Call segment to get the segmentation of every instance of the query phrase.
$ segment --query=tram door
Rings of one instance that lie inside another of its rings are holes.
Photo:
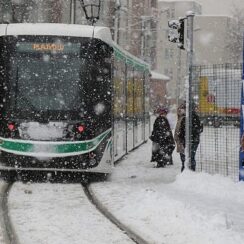
[[[125,93],[126,85],[125,87],[126,82],[125,63],[119,60],[118,59],[114,66],[114,146],[115,160],[119,159],[120,158],[124,155],[126,154],[126,132],[125,134],[126,128],[126,91]]]
[[[134,143],[134,85],[133,72],[133,68],[128,65],[127,68],[127,73],[126,92],[126,114],[127,140],[127,152],[131,151],[133,149]]]
[[[142,70],[136,70],[138,71],[134,71],[134,147],[138,146],[143,143],[145,134],[144,127],[144,87],[143,89],[144,81],[144,75]]]

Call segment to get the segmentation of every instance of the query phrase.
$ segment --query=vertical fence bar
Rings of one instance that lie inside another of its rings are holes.
[[[229,98],[227,92],[227,82],[229,81],[228,72],[228,64],[225,64],[225,70],[224,68],[225,78],[225,99],[226,97],[225,102],[225,121],[227,125],[225,128],[225,134],[226,132],[225,141],[225,168],[226,176],[228,176],[228,137],[227,139],[228,131],[228,120],[227,122],[228,118],[227,116],[228,114],[228,104],[227,104],[229,99],[227,98]],[[232,72],[232,71],[233,70],[229,71]],[[232,89],[231,87],[230,89]]]

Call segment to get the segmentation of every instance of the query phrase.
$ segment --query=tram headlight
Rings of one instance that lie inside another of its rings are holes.
[[[77,128],[76,128],[79,133],[82,133],[85,129],[84,125],[77,125]]]
[[[87,133],[88,129],[87,131],[87,126],[82,123],[79,123],[75,124],[69,124],[66,129],[66,136],[67,138],[71,138],[75,140],[82,140],[86,139]]]
[[[16,126],[15,123],[8,123],[8,125],[7,126],[10,131],[15,131],[16,130]]]
[[[9,121],[6,126],[7,126],[7,128],[5,136],[10,136],[12,138],[19,137],[18,126],[18,124],[12,121]]]

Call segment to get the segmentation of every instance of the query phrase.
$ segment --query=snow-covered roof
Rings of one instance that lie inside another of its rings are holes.
[[[195,15],[195,17],[200,18],[218,18],[216,19],[223,18],[233,18],[231,16],[227,15],[220,15],[222,14],[218,15],[209,15],[211,14],[207,15],[209,14],[205,14],[203,15]]]
[[[169,77],[163,74],[153,71],[151,71],[151,78],[157,80],[158,79],[159,80],[163,80],[168,81],[171,79]]]
[[[108,27],[102,27],[83,25],[65,24],[47,23],[20,23],[16,24],[4,24],[0,25],[0,36],[9,35],[37,35],[58,36],[62,36],[85,37],[92,37],[100,39],[105,42],[111,45],[112,41],[111,33]]]
[[[127,51],[125,50],[117,44],[114,42],[113,41],[113,46],[115,53],[116,56],[116,52],[120,57],[121,54],[121,58],[126,59],[126,62],[129,63],[130,63],[130,59],[132,61],[131,65],[132,63],[136,63],[140,66],[143,66],[144,68],[149,69],[149,64],[145,62],[141,59],[140,59],[137,57],[133,55]]]

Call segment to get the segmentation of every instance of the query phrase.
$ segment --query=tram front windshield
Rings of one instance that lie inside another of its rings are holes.
[[[33,40],[22,37],[12,43],[12,50],[10,56],[9,99],[10,110],[23,114],[27,112],[35,113],[42,112],[51,114],[52,111],[61,114],[86,112],[88,105],[92,106],[96,99],[94,97],[100,97],[100,99],[106,99],[107,88],[100,84],[99,87],[104,87],[103,91],[96,89],[98,94],[93,94],[93,101],[91,98],[89,89],[97,86],[96,82],[107,81],[110,72],[99,72],[105,69],[98,64],[105,64],[104,60],[107,59],[106,54],[104,57],[98,56],[98,46],[89,39],[73,38],[69,39],[49,37],[41,38]]]
[[[29,108],[40,111],[57,110],[78,110],[81,104],[80,102],[82,98],[81,90],[80,77],[81,60],[74,56],[66,55],[61,55],[43,54],[41,55],[19,55],[15,58],[14,63],[15,64],[13,68],[15,77],[13,77],[15,82],[13,91],[16,95],[16,98],[12,97],[13,104],[17,110],[25,110]]]

